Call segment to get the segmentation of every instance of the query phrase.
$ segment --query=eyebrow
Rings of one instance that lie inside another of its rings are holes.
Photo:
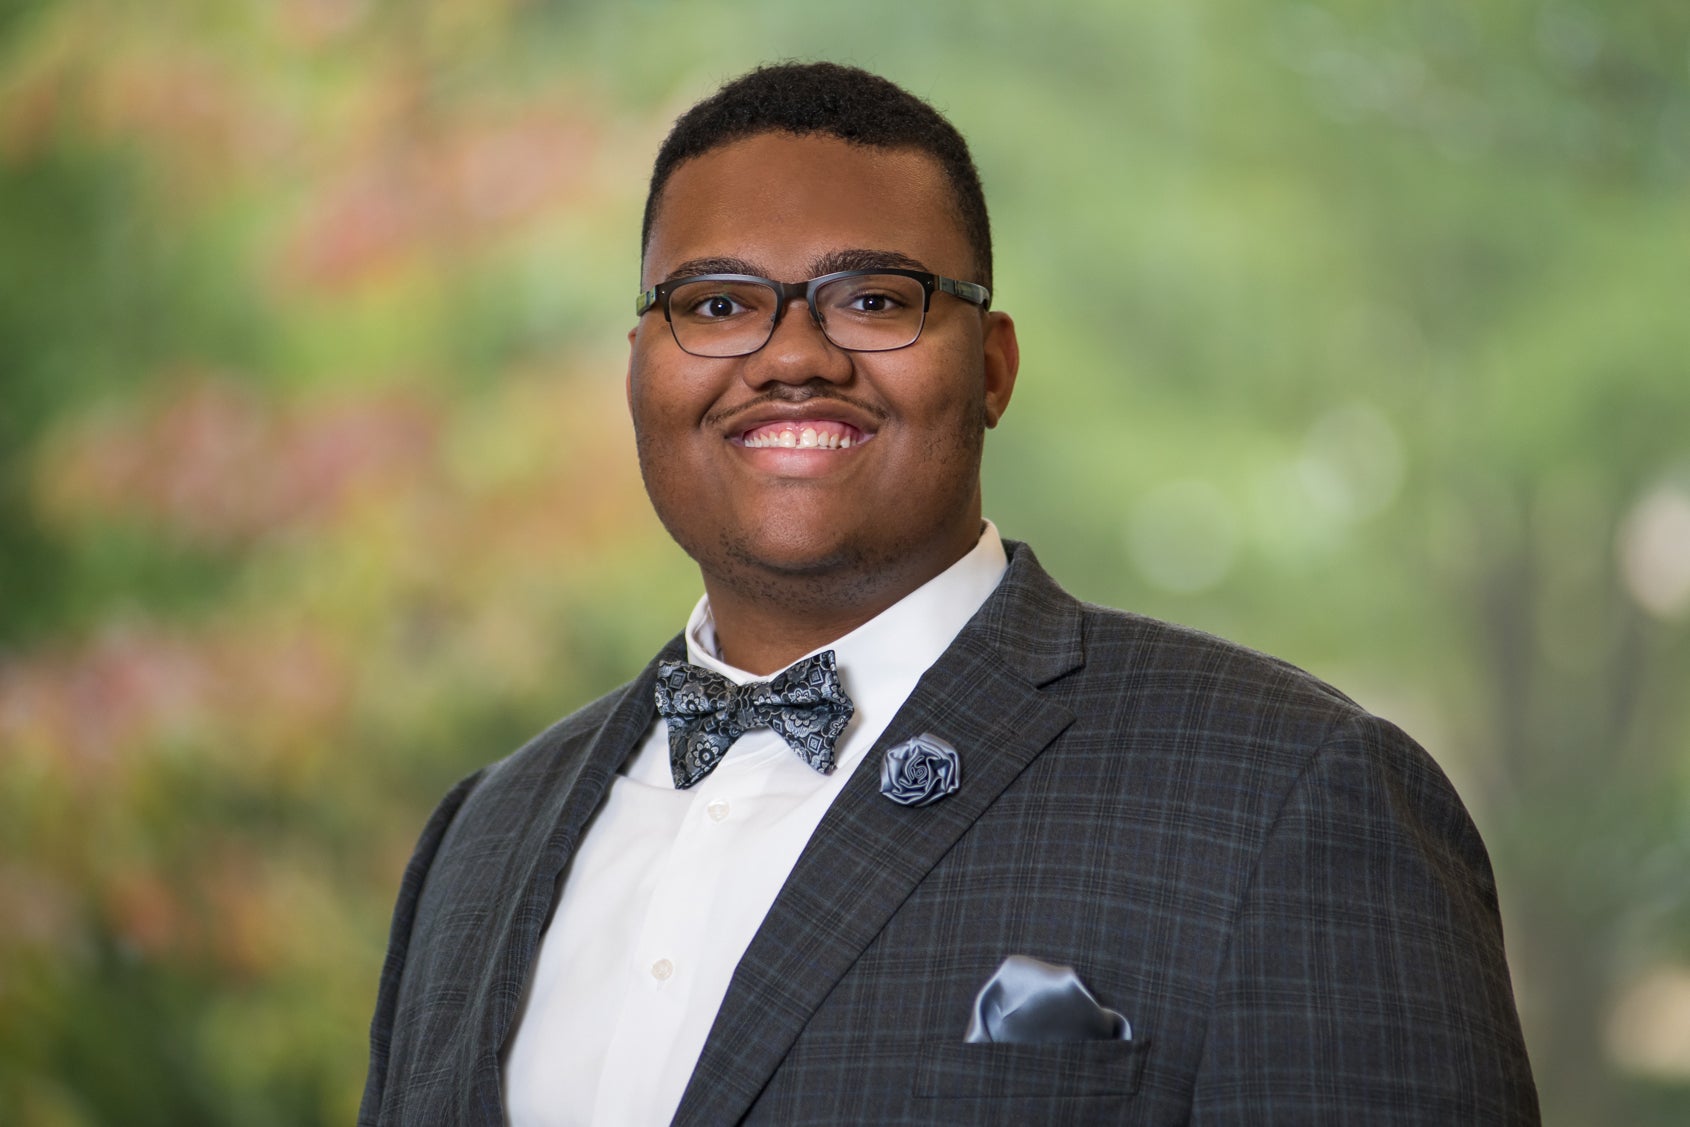
[[[746,260],[728,257],[706,257],[687,260],[671,270],[664,280],[669,281],[710,274],[740,274],[762,276],[759,268],[754,264]]]
[[[928,270],[920,260],[896,251],[853,248],[826,253],[810,262],[810,277],[851,270],[896,269]],[[763,267],[748,260],[731,257],[701,257],[682,262],[672,269],[663,280],[671,281],[711,274],[737,274],[766,277]]]
[[[869,270],[882,268],[927,270],[926,265],[914,258],[896,251],[861,249],[849,249],[830,253],[811,261],[812,276],[850,270]]]

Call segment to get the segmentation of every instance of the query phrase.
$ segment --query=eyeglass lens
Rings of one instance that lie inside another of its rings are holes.
[[[748,354],[761,348],[772,334],[780,298],[776,290],[759,282],[702,279],[677,285],[669,292],[669,318],[677,343],[688,352],[704,356],[724,357]],[[919,336],[924,318],[925,287],[916,279],[888,274],[851,276],[830,282],[817,289],[814,302],[827,338],[840,348],[856,351],[882,351],[905,347]]]

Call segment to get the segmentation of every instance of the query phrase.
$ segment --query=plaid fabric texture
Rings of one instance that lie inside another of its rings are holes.
[[[1517,1020],[1486,851],[1446,777],[1408,737],[1296,668],[1197,632],[1076,602],[1043,573],[1026,546],[1014,545],[1005,581],[920,684],[881,738],[886,747],[931,731],[959,749],[965,783],[941,803],[907,808],[879,795],[879,753],[866,757],[816,832],[741,962],[675,1119],[686,1124],[1169,1123],[1535,1124],[1537,1103]],[[372,1032],[372,1060],[361,1124],[502,1124],[497,1055],[511,1029],[559,875],[617,768],[651,723],[655,662],[636,681],[569,718],[451,792],[425,830],[402,887]],[[974,995],[1010,953],[1073,966],[1100,1003],[1128,1017],[1133,1041],[1043,1045],[964,1043]]]

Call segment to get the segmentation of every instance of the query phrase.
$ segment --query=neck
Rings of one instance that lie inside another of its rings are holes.
[[[710,599],[720,657],[730,665],[761,677],[772,675],[811,651],[827,646],[871,619],[884,608],[867,613],[849,614],[830,617],[810,616],[797,617],[761,606],[740,606],[731,598],[722,601],[712,592]]]
[[[747,584],[742,577],[703,576],[721,660],[760,677],[772,675],[811,651],[826,647],[882,613],[964,557],[979,539],[977,531],[974,539],[924,561],[911,559],[908,566],[850,578],[778,575],[764,575],[761,582]]]

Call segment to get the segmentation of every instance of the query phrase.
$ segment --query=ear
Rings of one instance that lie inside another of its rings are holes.
[[[625,393],[630,413],[632,415],[632,370],[634,346],[638,329],[638,324],[628,331],[627,337],[629,345],[629,353],[628,364],[625,379]]]
[[[985,411],[987,428],[995,427],[1010,401],[1019,367],[1019,347],[1013,320],[1008,314],[998,311],[986,313],[983,342],[985,366]]]

